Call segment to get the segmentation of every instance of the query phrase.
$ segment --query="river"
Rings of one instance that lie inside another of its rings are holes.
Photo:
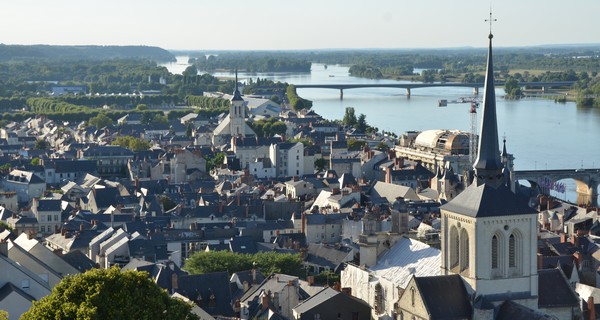
[[[498,127],[500,138],[505,135],[507,142],[507,151],[515,155],[515,170],[600,168],[600,149],[598,141],[600,134],[600,108],[579,108],[573,102],[556,103],[552,100],[533,98],[517,100],[503,100],[504,89],[496,89]],[[302,97],[313,101],[313,110],[327,119],[342,119],[346,107],[354,107],[357,115],[364,113],[369,124],[383,130],[400,134],[409,130],[449,129],[470,130],[470,103],[449,104],[443,108],[438,107],[438,100],[442,99],[455,100],[459,98],[473,96],[472,88],[441,88],[430,88],[412,89],[409,99],[404,89],[386,88],[365,88],[344,90],[344,100],[339,99],[339,90],[327,89],[298,89],[298,94]],[[310,73],[275,73],[239,74],[240,81],[258,77],[295,84],[368,83],[398,83],[394,80],[371,80],[349,76],[347,66],[314,64]],[[564,200],[575,201],[575,182],[566,179],[567,193],[554,195]],[[232,77],[232,73],[214,73],[219,77]]]

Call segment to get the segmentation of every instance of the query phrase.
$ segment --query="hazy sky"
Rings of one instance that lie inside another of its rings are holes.
[[[239,49],[244,50],[354,48],[393,48],[485,46],[488,27],[484,21],[489,14],[490,2],[482,0],[281,0],[54,0],[0,0],[0,43],[8,44],[101,45],[142,45],[157,46],[167,49]],[[600,43],[600,0],[503,0],[493,2],[493,14],[498,20],[493,27],[496,46],[519,46],[545,44]]]

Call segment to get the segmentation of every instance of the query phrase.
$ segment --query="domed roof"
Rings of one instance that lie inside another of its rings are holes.
[[[434,149],[441,150],[455,154],[461,154],[468,151],[469,145],[469,133],[456,130],[427,130],[418,135],[415,140],[415,145],[417,148]]]

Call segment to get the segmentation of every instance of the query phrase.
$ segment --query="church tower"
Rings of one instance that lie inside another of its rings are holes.
[[[229,124],[230,128],[230,133],[232,137],[245,137],[246,133],[246,125],[245,121],[246,115],[246,109],[244,101],[238,89],[238,78],[237,71],[236,69],[235,80],[235,88],[233,94],[233,96],[230,101],[230,111],[229,116],[230,120]]]
[[[493,36],[490,31],[482,115],[477,156],[474,166],[474,181],[461,193],[449,202],[441,207],[442,225],[441,243],[442,255],[442,273],[447,275],[458,274],[462,277],[468,290],[473,296],[473,306],[479,310],[475,314],[489,314],[494,306],[505,300],[512,300],[533,309],[537,309],[538,282],[537,267],[537,230],[536,211],[529,207],[526,200],[518,197],[509,187],[503,172],[504,167],[499,148],[492,52],[492,40]]]

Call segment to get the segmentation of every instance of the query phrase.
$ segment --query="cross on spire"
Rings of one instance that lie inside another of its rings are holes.
[[[489,33],[491,37],[492,35],[492,26],[493,22],[495,22],[498,20],[494,18],[493,18],[491,10],[491,8],[490,7],[489,19],[485,19],[485,22],[489,22],[490,27],[490,31]]]

